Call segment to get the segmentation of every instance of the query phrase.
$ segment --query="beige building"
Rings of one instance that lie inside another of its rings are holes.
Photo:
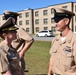
[[[35,9],[34,12],[34,33],[35,33],[41,30],[47,30],[45,29],[51,30],[55,33],[59,33],[55,30],[55,24],[52,18],[54,14],[54,9],[55,7],[60,8],[62,8],[73,12],[76,13],[76,2],[72,3],[74,2],[69,2],[67,3],[59,4],[50,6],[43,8]],[[70,27],[75,33],[76,29],[76,16],[71,20]]]
[[[34,34],[32,33],[36,34],[35,33],[40,31],[43,30],[52,30],[55,34],[59,33],[55,30],[55,24],[52,18],[54,14],[54,8],[56,7],[65,9],[73,12],[76,13],[76,2],[68,2],[66,3],[58,4],[45,7],[44,8],[32,9],[28,8],[30,9],[21,10],[23,11],[18,11],[19,14],[20,12],[20,17],[19,15],[17,24],[24,28],[26,31],[27,32],[30,34]],[[70,24],[70,28],[75,32],[76,32],[76,16],[73,18],[72,19]],[[2,15],[0,15],[0,21],[1,23],[0,24],[3,23],[2,17],[4,16]]]
[[[29,8],[30,9],[21,10],[23,11],[19,11],[17,12],[21,14],[19,15],[17,24],[24,28],[26,31],[27,32],[30,34],[34,33],[34,29],[32,28],[34,28],[33,19],[33,10]]]

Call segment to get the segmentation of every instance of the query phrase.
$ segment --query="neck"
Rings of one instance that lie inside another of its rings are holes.
[[[61,36],[63,37],[67,36],[67,35],[70,30],[71,29],[67,28],[61,32]]]

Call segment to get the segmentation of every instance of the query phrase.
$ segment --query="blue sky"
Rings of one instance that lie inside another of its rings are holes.
[[[52,5],[57,4],[68,2],[72,2],[70,1],[75,2],[76,2],[76,0],[1,0],[0,3],[0,14],[4,14],[3,13],[4,10],[8,10],[15,11],[15,12],[29,8],[34,9],[38,8],[45,7]]]

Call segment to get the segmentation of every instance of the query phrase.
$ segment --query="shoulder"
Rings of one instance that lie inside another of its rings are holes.
[[[76,34],[75,33],[71,33],[73,34],[72,40],[75,41],[76,41]]]
[[[5,49],[5,43],[4,45],[3,40],[0,44],[0,54],[4,54],[3,53]]]
[[[52,41],[52,43],[61,37],[59,36],[61,35],[58,35],[54,37]]]
[[[16,31],[19,33],[25,32],[26,33],[25,29],[21,27],[18,27],[20,28]]]
[[[14,26],[18,28],[17,32],[18,31],[19,32],[20,31],[24,31],[26,30],[22,27],[17,25]]]
[[[73,38],[75,38],[76,40],[76,34],[74,32],[73,34]]]
[[[2,51],[7,52],[9,49],[8,45],[4,43],[4,42],[3,40],[0,44],[0,49],[3,49],[1,50],[0,51]]]
[[[2,40],[0,43],[0,48],[5,46],[4,42]]]

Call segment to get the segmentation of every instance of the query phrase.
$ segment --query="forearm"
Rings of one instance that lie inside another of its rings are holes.
[[[19,53],[20,58],[24,57],[23,56],[30,47],[34,41],[34,39],[33,39],[28,42],[26,42],[25,46],[23,48]]]
[[[52,58],[50,57],[49,65],[48,74],[49,75],[53,74],[52,73]]]
[[[7,72],[2,72],[2,75],[12,75],[10,71],[5,71]]]

